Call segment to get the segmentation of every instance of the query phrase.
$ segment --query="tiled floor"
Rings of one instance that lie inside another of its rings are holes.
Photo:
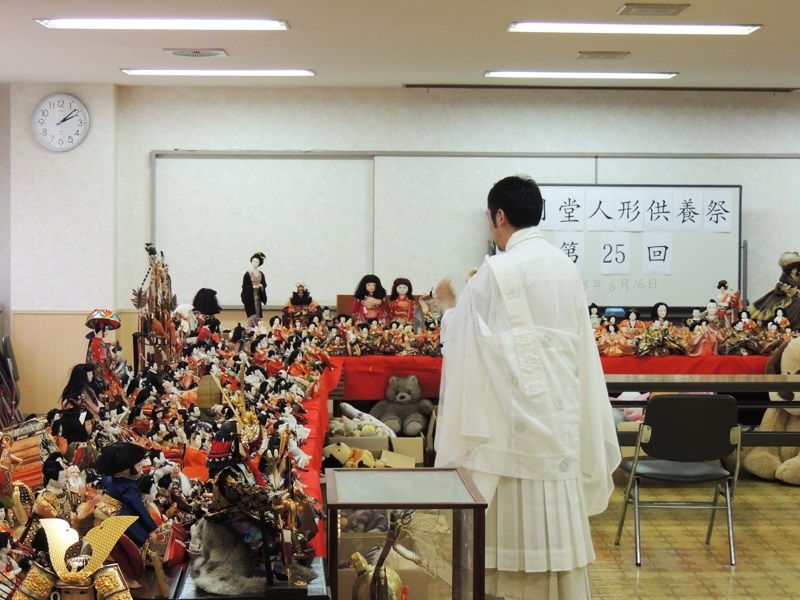
[[[637,568],[634,561],[633,519],[632,506],[629,510],[620,546],[614,544],[624,489],[618,486],[605,513],[593,518],[591,523],[597,560],[590,569],[594,599],[700,598],[711,599],[751,599],[756,600],[800,598],[800,487],[741,477],[734,502],[734,527],[737,565],[730,566],[724,510],[718,511],[710,547],[704,544],[709,511],[642,509],[642,566]],[[642,490],[641,499],[674,499],[674,490],[662,487],[650,487]],[[678,492],[684,500],[711,500],[713,491],[684,488]]]

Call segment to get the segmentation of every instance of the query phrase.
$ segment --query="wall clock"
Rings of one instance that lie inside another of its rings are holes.
[[[59,152],[68,151],[74,149],[84,141],[89,131],[89,114],[84,104],[74,96],[64,93],[55,93],[47,96],[40,101],[33,112],[31,120],[32,131],[36,140],[47,149]]]

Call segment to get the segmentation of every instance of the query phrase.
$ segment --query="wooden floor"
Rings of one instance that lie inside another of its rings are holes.
[[[594,599],[640,599],[659,598],[752,599],[756,600],[800,598],[800,487],[742,477],[739,482],[734,503],[734,525],[737,565],[730,566],[724,511],[718,511],[710,546],[704,544],[709,511],[642,509],[642,566],[637,568],[634,559],[633,514],[629,509],[620,546],[613,545],[622,504],[623,488],[617,487],[606,512],[590,520],[597,559],[590,569]],[[662,487],[642,489],[641,499],[675,499],[675,490]],[[678,489],[679,500],[710,500],[714,492],[702,493],[696,488]]]

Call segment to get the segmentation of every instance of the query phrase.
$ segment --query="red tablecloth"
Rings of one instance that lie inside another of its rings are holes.
[[[349,400],[374,400],[383,398],[390,377],[394,375],[403,376],[416,375],[419,379],[423,398],[434,398],[439,396],[441,357],[413,356],[363,356],[361,357],[332,357],[333,364],[343,366],[344,382],[344,399]]]
[[[724,356],[709,355],[700,357],[677,356],[655,357],[600,357],[605,374],[679,374],[683,375],[692,374],[764,374],[765,366],[769,356]]]
[[[337,369],[344,369],[344,400],[373,400],[382,399],[390,376],[395,375],[403,376],[415,375],[419,378],[423,397],[432,398],[438,397],[441,365],[441,357],[409,356],[364,356],[360,357],[331,357]],[[655,357],[600,357],[605,374],[763,374],[768,356],[719,356],[709,355],[699,357],[677,356]]]

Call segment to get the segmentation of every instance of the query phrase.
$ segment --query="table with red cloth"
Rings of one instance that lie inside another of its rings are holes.
[[[344,378],[343,399],[348,400],[374,400],[383,398],[389,379],[392,375],[405,376],[416,375],[419,379],[423,397],[434,398],[439,396],[441,357],[415,356],[363,356],[359,357],[330,357],[332,361]],[[647,357],[600,357],[605,374],[763,374],[769,356],[727,356],[707,355],[696,357],[683,356]]]

